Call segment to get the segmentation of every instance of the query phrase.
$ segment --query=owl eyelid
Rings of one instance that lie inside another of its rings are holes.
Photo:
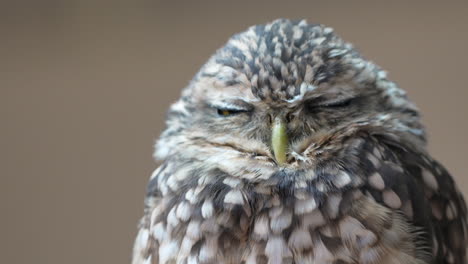
[[[209,104],[210,107],[215,109],[219,111],[228,111],[232,113],[233,114],[245,112],[250,112],[253,110],[253,106],[243,102],[237,103],[223,102],[219,102],[217,103],[213,103]]]
[[[327,102],[323,104],[318,105],[320,106],[329,107],[337,107],[347,105],[354,99],[352,98],[348,98],[344,99],[335,101]]]
[[[213,110],[214,108],[217,112],[218,116],[225,117],[236,115],[243,113],[251,112],[252,109],[250,109],[231,104],[227,105],[219,105],[215,104],[217,105],[210,105]]]
[[[224,106],[213,106],[211,107],[219,110],[225,110],[235,112],[249,112],[252,110],[250,109],[242,108],[238,107]]]
[[[352,101],[356,99],[356,97],[347,97],[349,98],[345,98],[331,101],[320,102],[316,104],[310,104],[310,107],[315,108],[326,108],[343,107],[348,106]]]
[[[237,115],[237,114],[249,112],[248,110],[233,109],[225,108],[217,108],[217,112],[219,116],[224,116],[224,117],[228,116]]]

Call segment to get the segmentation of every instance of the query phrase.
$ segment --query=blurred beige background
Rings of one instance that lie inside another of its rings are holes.
[[[346,39],[354,43],[364,55],[389,71],[391,79],[398,82],[421,108],[430,134],[430,148],[433,155],[444,163],[456,177],[462,190],[468,195],[467,161],[468,109],[467,97],[468,57],[468,5],[464,2],[404,2],[352,1],[256,2],[247,1],[174,3],[167,1],[90,2],[76,1],[47,1],[0,3],[0,96],[1,136],[0,263],[129,263],[137,222],[142,213],[145,184],[156,164],[152,159],[152,144],[164,126],[165,110],[209,56],[233,34],[253,24],[263,23],[279,17],[302,18],[332,26]]]

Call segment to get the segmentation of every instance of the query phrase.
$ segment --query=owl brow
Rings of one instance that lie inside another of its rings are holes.
[[[319,103],[334,102],[352,99],[359,97],[361,95],[351,92],[330,92],[324,91],[320,92],[316,91],[315,92],[307,93],[304,95],[303,102],[312,103]]]
[[[225,100],[213,102],[208,103],[209,106],[213,108],[221,109],[226,110],[247,111],[251,111],[254,107],[250,104],[245,101],[240,99],[235,99],[237,100],[228,100],[230,101]]]
[[[303,101],[308,104],[312,103],[315,104],[321,104],[329,102],[333,102],[340,101],[352,98],[354,98],[354,96],[345,96],[337,94],[332,94],[334,95],[328,94],[321,94],[323,95],[319,95],[311,96],[306,98],[305,97]]]

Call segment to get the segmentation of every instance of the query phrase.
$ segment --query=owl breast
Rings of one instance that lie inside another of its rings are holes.
[[[417,179],[407,177],[405,169],[396,155],[375,140],[354,139],[344,144],[343,150],[334,155],[333,164],[340,160],[341,167],[330,166],[325,162],[315,171],[280,170],[264,180],[252,181],[229,175],[218,169],[193,171],[170,161],[163,164],[154,174],[150,182],[147,201],[147,213],[141,224],[143,242],[139,248],[142,258],[158,263],[354,263],[427,263],[434,243],[441,239],[433,234],[433,228],[421,220],[432,216],[426,206],[414,204],[418,193],[424,196],[424,187],[414,184]]]

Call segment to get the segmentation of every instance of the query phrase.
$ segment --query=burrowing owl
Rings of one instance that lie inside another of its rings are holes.
[[[316,263],[417,264],[466,263],[467,231],[466,205],[449,173],[427,153],[425,135],[418,110],[395,83],[387,79],[385,72],[372,63],[363,59],[352,47],[337,36],[331,28],[302,21],[277,20],[269,24],[255,26],[233,37],[215,53],[183,91],[182,96],[169,110],[166,129],[157,142],[155,156],[163,161],[149,181],[144,213],[134,248],[133,263]]]

